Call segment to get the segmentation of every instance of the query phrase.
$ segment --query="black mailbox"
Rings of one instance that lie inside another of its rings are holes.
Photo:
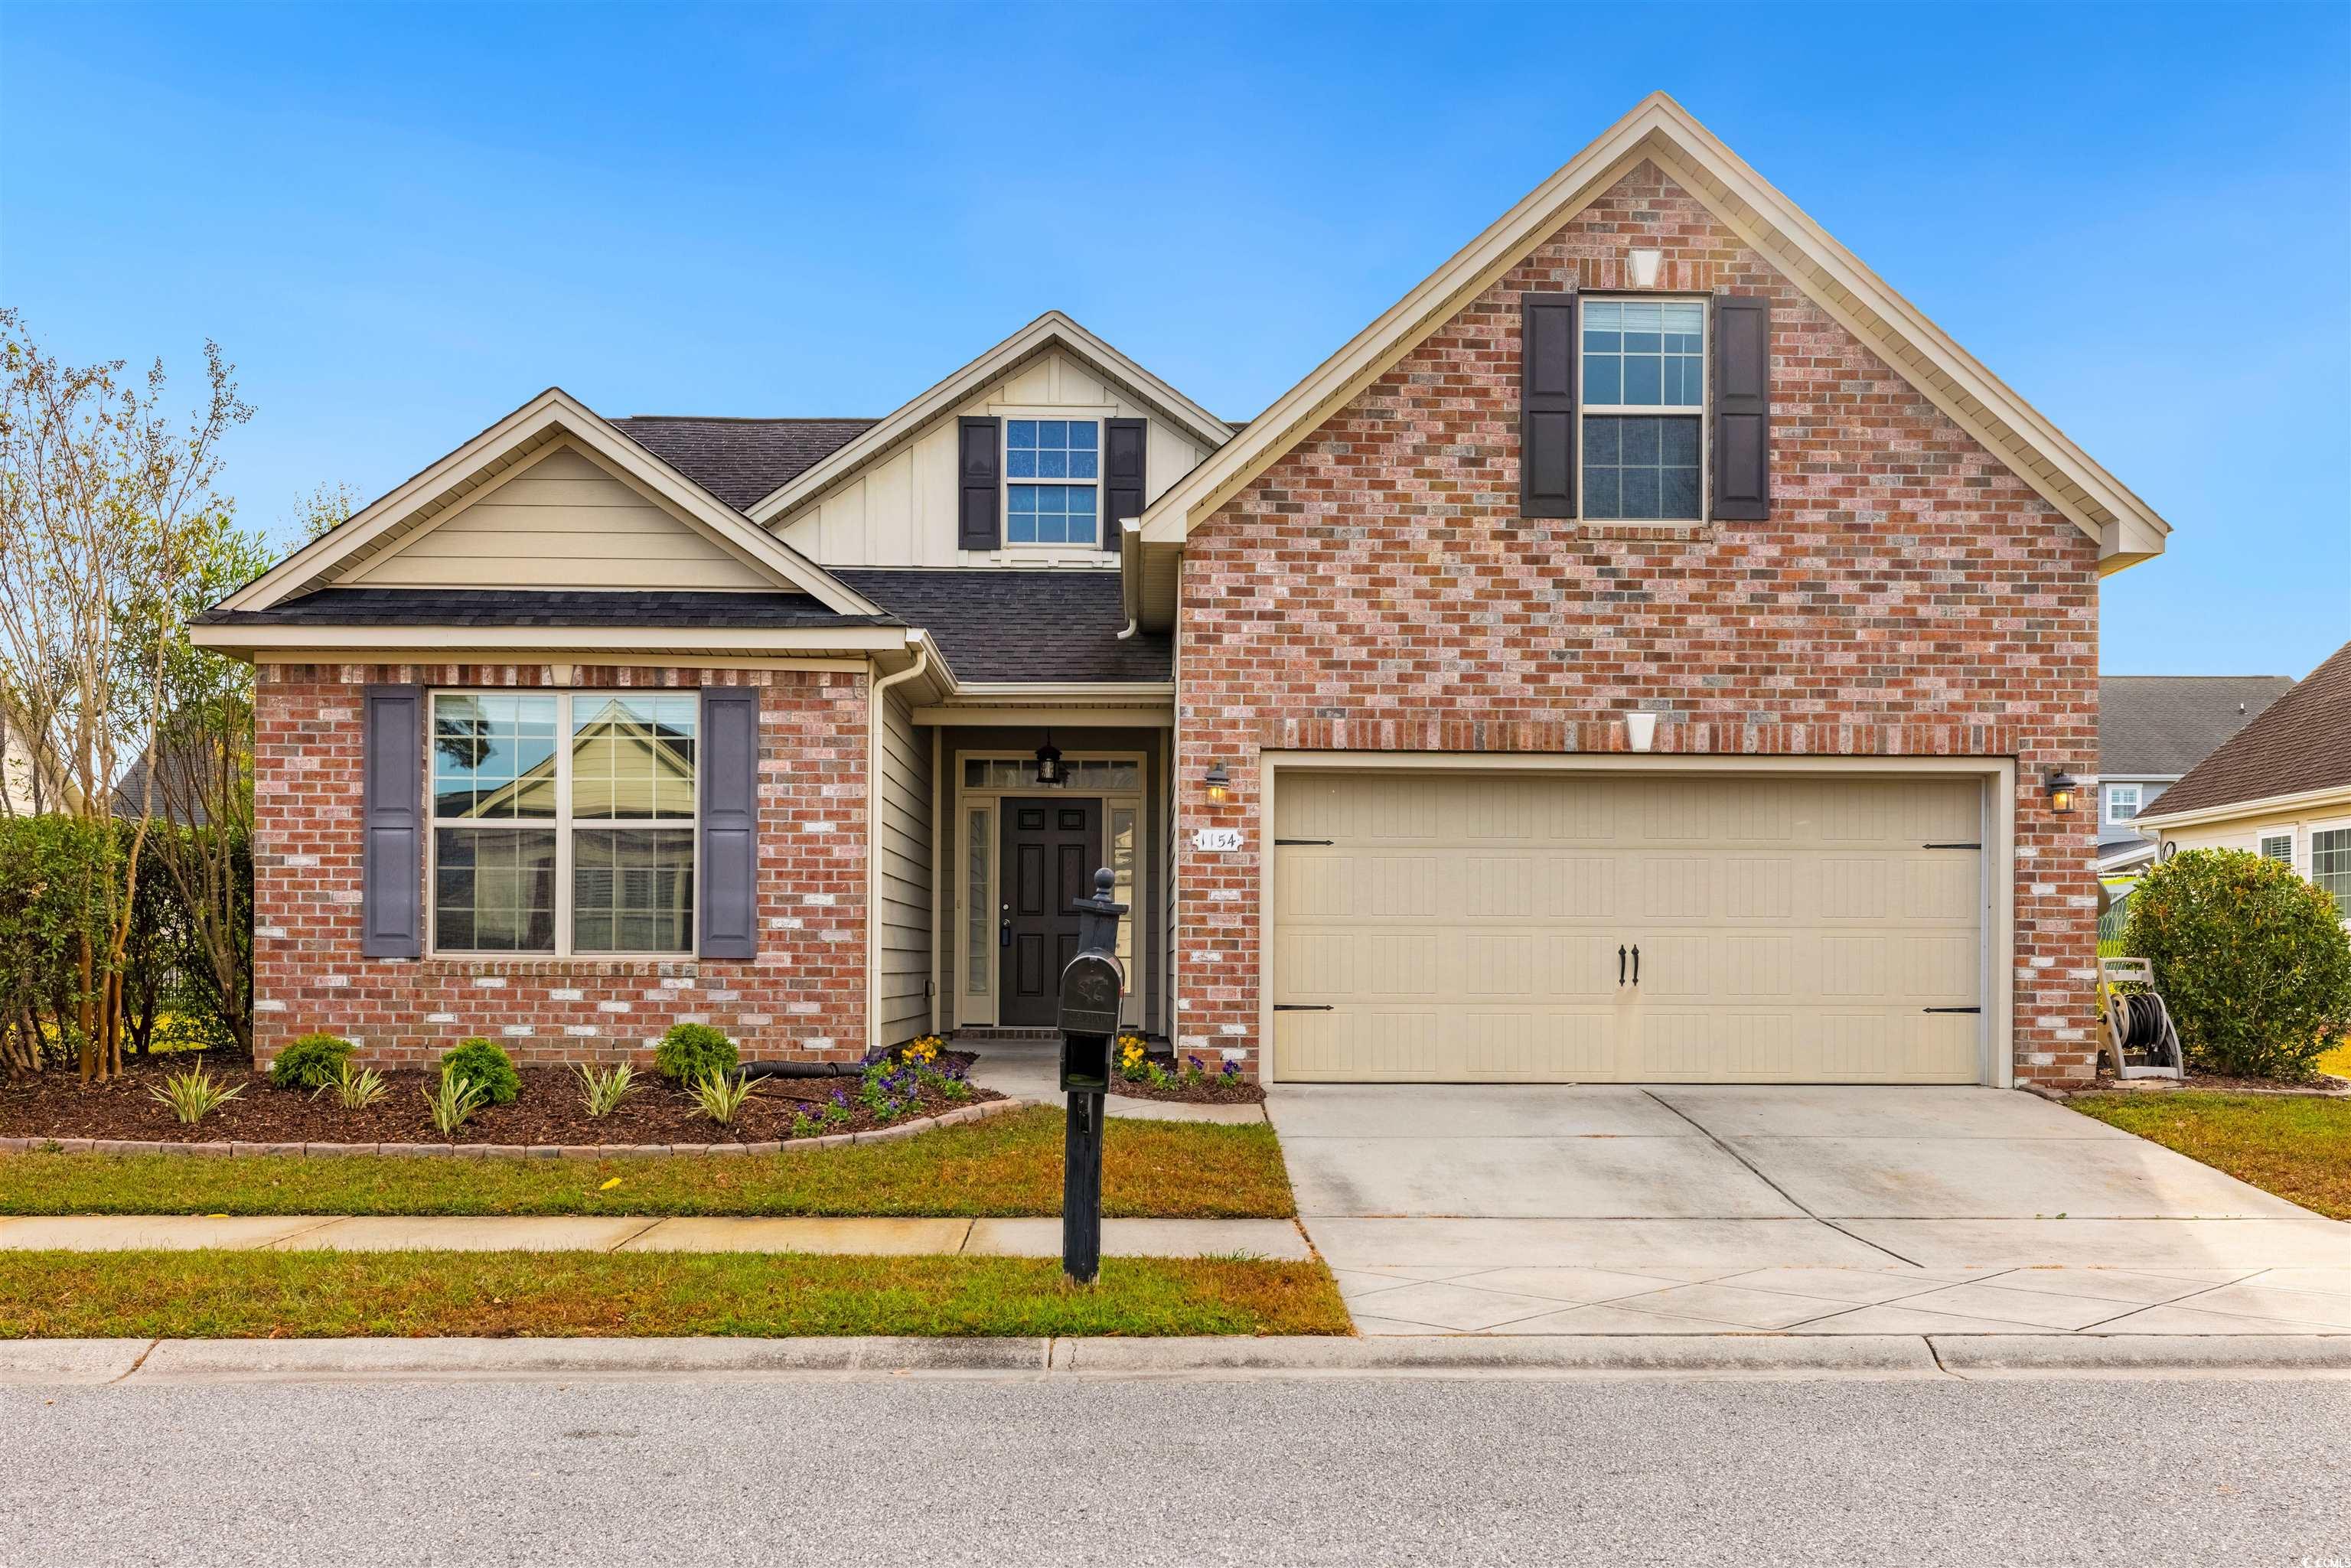
[[[1081,950],[1062,971],[1059,1002],[1059,1026],[1062,1032],[1061,1086],[1064,1092],[1104,1094],[1108,1090],[1112,1044],[1117,1031],[1123,981],[1123,969],[1113,955]]]

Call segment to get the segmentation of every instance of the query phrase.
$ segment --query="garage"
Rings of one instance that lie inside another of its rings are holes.
[[[1981,773],[1481,771],[1424,768],[1357,772],[1281,768],[1273,789],[1274,845],[1267,886],[1273,1078],[1286,1082],[1970,1083],[1986,1081],[1986,849],[1985,778]]]

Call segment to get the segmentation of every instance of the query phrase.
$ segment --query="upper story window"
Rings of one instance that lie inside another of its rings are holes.
[[[684,955],[694,951],[698,698],[693,694],[447,692],[434,695],[432,718],[432,944],[434,951],[562,955]]]
[[[2106,784],[2104,792],[2105,821],[2111,823],[2127,822],[2137,817],[2142,806],[2142,786],[2135,783],[2126,784]]]
[[[1005,420],[1007,496],[1005,540],[1010,545],[1096,545],[1099,539],[1100,423],[1090,420],[1015,419]]]
[[[1695,521],[1702,519],[1707,306],[1702,301],[1589,299],[1583,304],[1580,364],[1583,515],[1590,519]]]

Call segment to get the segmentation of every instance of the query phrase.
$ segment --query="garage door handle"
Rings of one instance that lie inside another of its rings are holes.
[[[1632,964],[1632,983],[1636,988],[1640,982],[1640,949],[1636,943],[1631,949]]]
[[[1620,988],[1625,982],[1626,949],[1624,945],[1620,945],[1619,951],[1619,982]]]
[[[1923,1012],[1932,1014],[1980,1014],[1981,1009],[1978,1006],[1967,1006],[1963,1007],[1928,1007],[1922,1009]]]
[[[1324,1011],[1333,1010],[1333,1004],[1274,1004],[1273,1010],[1277,1012],[1318,1010]]]

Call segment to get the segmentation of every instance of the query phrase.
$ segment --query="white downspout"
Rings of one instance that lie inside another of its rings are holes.
[[[883,806],[882,768],[883,726],[887,692],[925,674],[930,664],[929,648],[921,632],[909,632],[906,644],[916,652],[916,662],[902,672],[872,681],[870,689],[866,894],[867,1055],[881,1048],[881,977],[880,961],[883,925],[879,904],[882,832]]]

